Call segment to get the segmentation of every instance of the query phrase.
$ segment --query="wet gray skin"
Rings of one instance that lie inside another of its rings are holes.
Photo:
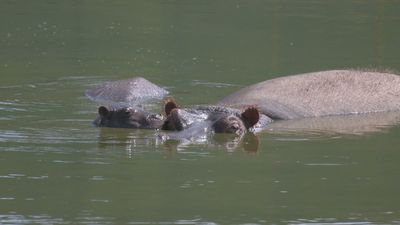
[[[163,124],[165,119],[163,115],[154,113],[135,107],[124,108],[114,109],[110,107],[100,106],[98,109],[98,117],[94,120],[93,125],[100,127],[127,128],[132,128],[155,129],[159,129]]]
[[[400,111],[400,76],[392,73],[385,72],[350,70],[333,70],[283,77],[265,81],[244,88],[230,95],[218,102],[216,106],[204,106],[182,109],[172,107],[163,126],[164,130],[184,130],[196,123],[206,120],[215,133],[228,133],[243,134],[247,130],[262,129],[273,120],[282,120],[359,114],[394,111]],[[243,109],[256,108],[260,114],[260,120],[253,126],[247,125],[248,119],[241,114]]]
[[[143,111],[138,108],[127,108],[115,110],[99,107],[99,117],[94,123],[99,126],[137,128],[161,128],[165,130],[181,131],[187,129],[195,124],[203,124],[196,127],[209,127],[214,133],[232,133],[240,135],[249,130],[261,130],[273,120],[297,119],[302,118],[390,111],[400,110],[400,76],[388,73],[348,70],[336,70],[334,71],[326,71],[290,76],[269,80],[249,86],[230,95],[220,101],[217,106],[197,106],[190,108],[179,108],[174,101],[166,102],[165,109],[167,117],[164,119],[161,115]],[[122,82],[116,82],[112,86],[120,90]],[[153,87],[145,79],[144,86]],[[198,129],[191,129],[192,134]],[[143,82],[143,78],[139,78],[139,82]]]
[[[250,106],[255,106],[259,109],[261,113],[276,120],[281,120],[328,116],[359,114],[375,112],[379,112],[396,111],[400,110],[400,76],[392,73],[385,72],[350,70],[333,70],[282,77],[261,82],[244,88],[222,99],[217,105],[241,109]]]
[[[152,100],[157,100],[161,99],[168,94],[168,91],[149,81],[144,78],[140,77],[136,77],[128,79],[112,81],[101,84],[85,91],[86,96],[93,101],[98,102],[105,104],[116,105],[135,105]]]
[[[245,132],[254,127],[264,127],[269,123],[273,121],[264,115],[260,115],[257,109],[250,107],[242,111],[237,109],[217,106],[195,106],[191,108],[178,108],[175,103],[167,102],[166,107],[166,113],[167,117],[162,127],[163,130],[182,131],[190,130],[187,128],[199,127],[199,133],[204,132],[205,128],[209,129],[210,128],[212,132],[219,133],[230,133],[238,135],[243,135]],[[193,129],[190,129],[192,136],[194,132]],[[168,106],[169,103],[175,106]],[[197,126],[198,124],[202,124],[202,126]]]
[[[98,108],[98,116],[93,123],[97,126],[102,127],[127,128],[136,128],[159,129],[162,125],[164,121],[164,116],[144,110],[140,105],[156,100],[162,99],[169,92],[162,88],[141,77],[134,77],[129,79],[112,81],[106,82],[87,90],[85,93],[88,98],[94,101],[104,104],[111,105],[111,107],[102,106]]]

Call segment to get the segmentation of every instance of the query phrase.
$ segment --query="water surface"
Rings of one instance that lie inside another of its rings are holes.
[[[210,104],[244,86],[275,77],[321,70],[348,68],[371,68],[399,70],[400,3],[395,1],[120,1],[51,1],[1,1],[0,11],[0,224],[332,224],[400,224],[399,187],[399,143],[400,127],[378,124],[373,131],[328,132],[318,129],[299,129],[301,122],[282,126],[278,124],[256,135],[248,135],[240,142],[228,135],[219,135],[194,142],[160,141],[154,131],[98,128],[91,127],[98,105],[83,96],[86,89],[105,81],[141,76],[168,89],[181,105]],[[154,110],[162,108],[156,102]]]

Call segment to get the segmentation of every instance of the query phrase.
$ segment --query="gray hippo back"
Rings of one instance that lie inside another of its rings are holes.
[[[93,123],[99,127],[132,128],[140,128],[157,129],[161,127],[164,121],[164,117],[162,115],[149,111],[148,108],[155,107],[151,104],[151,101],[162,99],[169,92],[164,89],[141,77],[136,77],[128,79],[107,82],[87,90],[85,93],[90,99],[99,103],[109,105],[108,107],[104,106],[100,106],[98,109],[98,116]]]
[[[276,119],[290,119],[336,115],[340,115],[400,110],[400,76],[388,73],[371,72],[351,70],[333,70],[283,77],[269,80],[246,87],[230,95],[218,102],[218,104],[237,108],[252,106],[256,106],[261,112],[270,117]]]
[[[137,104],[151,100],[158,99],[156,100],[162,99],[169,92],[160,87],[141,77],[135,77],[129,79],[113,81],[107,82],[90,89],[85,92],[86,96],[92,100],[98,102],[116,105],[120,104],[124,104],[129,106],[133,104]]]

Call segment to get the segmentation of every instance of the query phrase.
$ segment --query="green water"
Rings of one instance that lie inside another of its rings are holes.
[[[151,130],[100,129],[90,126],[98,106],[84,97],[84,90],[97,83],[140,75],[168,89],[181,104],[212,103],[243,86],[279,76],[339,68],[372,68],[400,70],[400,1],[194,1],[43,1],[1,0],[0,8],[0,224],[400,224],[400,175],[399,126],[385,128],[383,132],[374,132],[361,135],[341,134],[263,132],[236,145],[229,137],[221,136],[198,143],[160,142]]]

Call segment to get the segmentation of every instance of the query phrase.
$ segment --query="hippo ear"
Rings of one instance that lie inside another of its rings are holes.
[[[260,117],[258,109],[257,109],[254,107],[248,107],[241,115],[241,117],[247,129],[253,126],[258,122]]]
[[[98,112],[101,117],[105,117],[109,114],[109,110],[104,106],[100,106],[98,109]]]
[[[170,99],[167,99],[164,105],[164,110],[166,115],[169,116],[172,110],[176,108],[178,108],[178,106],[174,99],[172,98],[168,98]]]

